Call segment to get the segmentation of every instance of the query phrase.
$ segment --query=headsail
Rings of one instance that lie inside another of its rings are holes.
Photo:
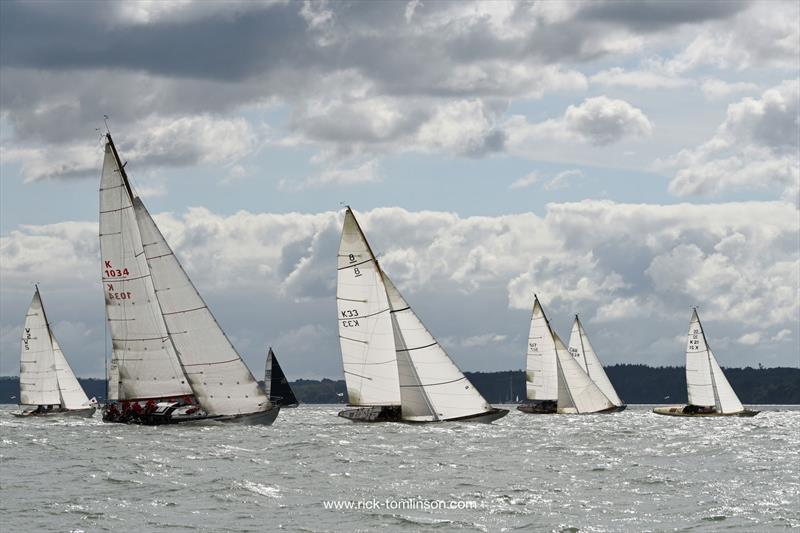
[[[400,393],[394,336],[386,291],[379,266],[350,208],[345,213],[337,264],[337,313],[343,367],[350,404],[360,406],[400,405]]]
[[[395,334],[403,419],[411,421],[432,421],[447,420],[475,415],[489,411],[492,407],[475,388],[453,362],[445,351],[423,324],[385,273],[382,273],[389,301]]]
[[[689,404],[699,406],[715,406],[716,404],[708,347],[696,309],[694,308],[689,328],[686,352],[686,376]]]
[[[59,405],[61,401],[56,373],[56,367],[55,356],[49,328],[40,295],[37,287],[26,316],[21,342],[20,375],[20,405]]]
[[[558,413],[592,413],[606,410],[614,407],[613,403],[608,399],[570,353],[559,337],[554,334],[557,355],[560,384],[558,392]]]
[[[232,415],[264,411],[270,408],[269,401],[250,371],[225,335],[182,267],[139,197],[133,199],[134,210],[143,244],[144,253],[168,334],[174,344],[179,360],[199,402],[210,415]]]
[[[271,347],[268,353],[268,359],[267,366],[265,370],[265,391],[273,402],[281,406],[295,406],[299,403]]]
[[[580,320],[576,315],[569,341],[569,351],[584,370],[608,399],[616,406],[621,406],[623,403],[617,394],[591,344]]]
[[[111,333],[113,353],[109,378],[114,382],[109,385],[109,398],[123,400],[173,397],[193,394],[183,373],[163,321],[142,247],[142,241],[132,206],[133,194],[110,135],[108,134],[100,186],[100,234],[101,266],[108,324]]]
[[[744,407],[722,371],[712,351],[709,348],[709,353],[712,377],[716,394],[716,407],[719,412],[726,414],[744,411]]]
[[[536,295],[532,313],[530,331],[528,340],[526,382],[527,398],[531,400],[556,400],[558,396],[558,382],[557,359],[554,337],[545,314]]]
[[[52,335],[52,341],[54,353],[55,367],[59,391],[61,396],[61,404],[65,409],[72,410],[84,408],[89,405],[89,400],[83,389],[79,383],[67,361],[55,337]]]

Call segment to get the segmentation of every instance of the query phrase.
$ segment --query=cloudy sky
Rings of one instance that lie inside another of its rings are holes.
[[[102,376],[105,339],[97,230],[102,118],[105,113],[134,183],[228,335],[257,375],[262,371],[266,345],[273,345],[290,378],[342,377],[334,305],[336,258],[343,202],[353,207],[385,269],[463,370],[522,369],[533,293],[538,293],[553,324],[565,338],[577,312],[604,362],[681,365],[691,305],[698,305],[712,347],[723,366],[800,366],[800,164],[798,132],[800,14],[798,2],[442,2],[128,1],[0,2],[0,374],[17,374],[21,326],[35,281],[39,282],[55,332],[79,376]]]

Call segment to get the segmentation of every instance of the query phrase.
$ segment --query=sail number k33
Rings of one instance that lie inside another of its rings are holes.
[[[349,310],[344,310],[340,311],[341,315],[340,319],[343,327],[357,327],[360,325],[358,320],[359,314],[356,309],[351,309]]]

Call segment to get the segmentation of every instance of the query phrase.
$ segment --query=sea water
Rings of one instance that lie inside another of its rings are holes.
[[[515,411],[492,425],[453,423],[421,425],[394,424],[356,424],[336,417],[338,406],[303,406],[282,411],[272,427],[252,427],[220,424],[147,427],[103,423],[98,414],[92,419],[18,419],[11,416],[12,406],[0,408],[0,530],[5,531],[207,531],[256,532],[281,530],[318,532],[333,531],[768,531],[800,528],[800,409],[774,406],[754,418],[677,418],[654,415],[642,405],[611,415],[529,415]]]

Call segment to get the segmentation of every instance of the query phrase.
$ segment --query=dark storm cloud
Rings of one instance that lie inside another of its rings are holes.
[[[591,2],[584,5],[576,15],[576,19],[590,22],[597,21],[621,25],[638,32],[660,31],[678,25],[690,23],[700,23],[712,20],[726,19],[747,8],[751,2],[734,0],[724,1],[702,1],[680,0],[669,1],[651,0],[629,1],[612,0]]]

